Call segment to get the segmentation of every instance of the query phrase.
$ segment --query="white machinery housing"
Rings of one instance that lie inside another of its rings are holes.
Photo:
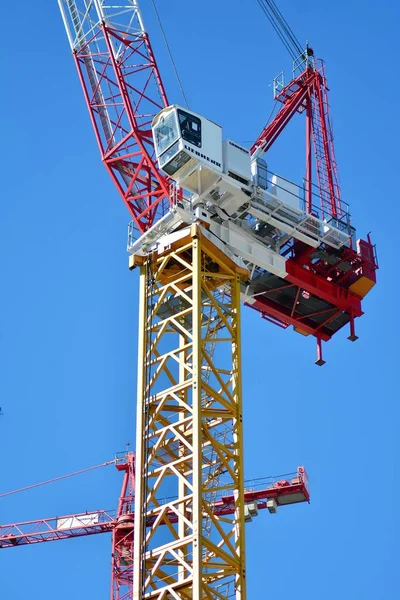
[[[266,163],[262,158],[252,160],[249,150],[231,140],[222,141],[222,130],[220,126],[194,112],[172,105],[162,110],[154,119],[152,124],[156,155],[160,169],[176,182],[181,190],[190,192],[189,198],[185,193],[187,209],[201,220],[220,226],[233,228],[248,240],[253,238],[279,252],[280,240],[292,236],[316,248],[323,242],[337,249],[349,242],[353,232],[350,227],[339,226],[336,220],[332,218],[328,221],[308,212],[301,206],[300,187],[276,175],[272,175],[269,181]],[[220,238],[227,244],[227,235]],[[215,231],[219,237],[223,232]]]
[[[295,238],[316,249],[323,243],[337,249],[348,244],[354,231],[347,222],[340,223],[332,215],[321,219],[315,211],[308,213],[301,199],[300,187],[277,175],[268,173],[266,161],[259,157],[253,160],[248,150],[232,140],[222,141],[222,130],[220,126],[191,111],[172,105],[162,110],[154,119],[152,124],[156,155],[160,169],[174,180],[183,193],[180,201],[173,204],[170,211],[138,240],[129,242],[130,253],[144,253],[150,248],[160,247],[183,234],[183,228],[196,220],[207,224],[206,235],[246,266],[251,274],[252,283],[242,289],[243,301],[253,304],[257,294],[259,277],[273,275],[283,279],[287,277],[285,253],[280,251],[291,238]]]

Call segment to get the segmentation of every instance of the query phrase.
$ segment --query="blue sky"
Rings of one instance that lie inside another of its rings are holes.
[[[247,528],[248,598],[275,596],[308,600],[397,598],[398,515],[395,500],[399,494],[399,452],[397,276],[398,168],[398,28],[400,11],[395,1],[288,2],[279,4],[300,40],[308,39],[318,55],[326,60],[340,177],[344,199],[349,202],[359,235],[372,231],[380,260],[379,283],[364,303],[366,315],[356,323],[360,339],[352,345],[343,331],[325,347],[326,366],[314,367],[314,341],[265,323],[249,309],[242,310],[246,478],[284,472],[304,463],[311,479],[311,504],[282,508],[275,517],[263,513]],[[138,278],[127,270],[126,240],[127,212],[102,166],[56,2],[31,3],[24,0],[3,6],[2,57],[2,210],[0,243],[2,284],[0,322],[0,401],[4,414],[0,419],[0,493],[108,460],[130,440],[134,444]],[[159,1],[158,5],[191,108],[223,126],[225,136],[240,141],[255,139],[272,108],[271,79],[284,68],[290,73],[290,61],[255,1]],[[9,550],[1,553],[0,596],[12,600],[33,599],[109,598],[110,539],[107,535]],[[5,523],[116,506],[121,480],[113,467],[0,500],[0,522]],[[302,176],[304,123],[300,117],[279,141],[270,156],[271,169],[290,177]],[[171,101],[182,102],[149,1],[142,0],[143,12]]]

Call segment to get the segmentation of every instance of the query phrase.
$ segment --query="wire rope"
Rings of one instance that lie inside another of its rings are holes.
[[[293,60],[295,60],[303,53],[303,49],[299,41],[292,30],[275,3],[274,0],[256,0],[270,22],[273,28],[281,41]]]
[[[41,482],[20,488],[15,490],[0,494],[0,498],[14,494],[31,489],[44,485],[57,481],[80,474],[96,469],[116,463],[116,459],[94,466],[87,468],[71,473]]]
[[[299,41],[296,37],[293,31],[273,0],[265,0],[268,5],[269,5],[281,27],[291,42],[295,51],[299,55],[303,53],[303,48]]]
[[[272,16],[269,12],[263,0],[257,0],[258,3],[261,9],[264,13],[270,22],[273,28],[281,41],[292,58],[293,60],[296,58],[294,53],[285,37],[279,28],[277,24]]]
[[[151,0],[155,14],[159,24],[164,41],[175,73],[176,78],[186,106],[189,110],[189,104],[186,96],[184,90],[183,85],[178,72],[176,64],[173,57],[163,25],[158,11],[156,5],[155,0]]]

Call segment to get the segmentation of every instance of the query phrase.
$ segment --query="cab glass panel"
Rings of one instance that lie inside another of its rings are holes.
[[[192,145],[197,147],[201,147],[201,119],[178,108],[178,117],[181,134],[183,139],[188,142]]]
[[[176,119],[175,112],[172,112],[167,115],[161,119],[154,129],[154,136],[156,148],[157,155],[159,155],[163,152],[174,142],[178,139],[178,133],[179,135]]]

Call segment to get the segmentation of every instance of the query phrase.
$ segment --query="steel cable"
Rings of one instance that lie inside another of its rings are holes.
[[[303,53],[303,48],[285,19],[273,0],[257,0],[260,7],[267,17],[278,36],[293,60],[295,60]]]
[[[189,105],[184,91],[182,82],[179,75],[176,64],[173,57],[172,52],[169,45],[165,31],[163,27],[162,22],[155,3],[155,0],[151,0],[155,14],[159,24],[164,41],[175,73],[176,78],[186,106],[189,110]]]
[[[30,489],[51,483],[57,481],[70,477],[90,471],[101,467],[110,465],[111,464],[115,464],[116,460],[116,459],[110,461],[78,471],[61,476],[41,482],[27,486],[8,492],[0,494],[0,498],[7,496]]]

